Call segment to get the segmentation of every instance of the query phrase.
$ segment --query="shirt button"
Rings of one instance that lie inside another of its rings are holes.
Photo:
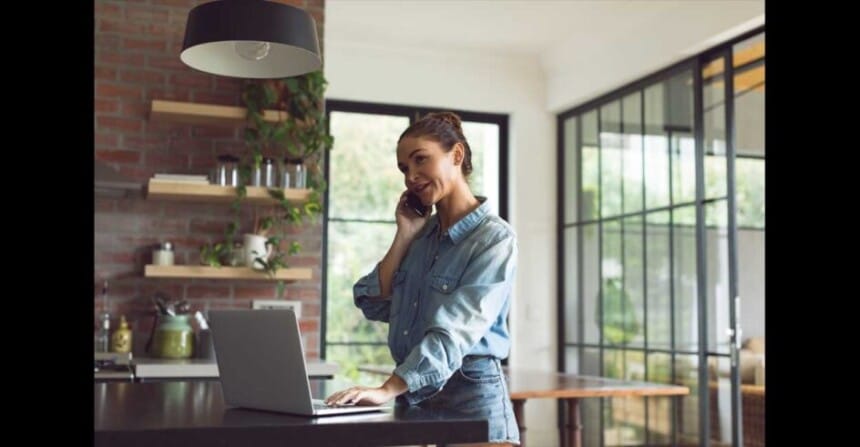
[[[443,290],[447,290],[448,287],[447,284],[443,284],[442,288]]]
[[[435,257],[434,255],[434,260],[438,260],[438,255],[436,255]]]
[[[417,302],[414,302],[413,305],[413,307],[417,307]]]
[[[408,335],[408,330],[404,330],[403,333],[404,335]]]

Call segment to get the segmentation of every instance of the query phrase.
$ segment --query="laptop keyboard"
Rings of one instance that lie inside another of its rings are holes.
[[[318,409],[336,408],[347,407],[355,406],[355,404],[353,403],[338,405],[330,405],[326,404],[324,400],[318,399],[313,399],[313,408]]]

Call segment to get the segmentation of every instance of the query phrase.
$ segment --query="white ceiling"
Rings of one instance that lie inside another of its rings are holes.
[[[598,79],[601,72],[617,72],[618,79],[606,79],[606,86],[590,82],[588,89],[603,89],[670,64],[764,23],[764,0],[496,0],[326,0],[325,45],[345,44],[439,52],[448,54],[481,53],[538,61],[551,91],[555,79],[569,79],[571,73],[582,74],[584,69],[591,70]],[[589,93],[584,90],[560,95],[586,97]]]
[[[715,15],[725,15],[729,26],[737,24],[737,18],[751,19],[764,13],[764,0],[534,0],[530,1],[512,0],[326,0],[326,39],[332,39],[370,44],[421,46],[428,49],[444,50],[455,49],[487,51],[520,55],[541,55],[556,45],[571,41],[578,42],[615,41],[634,32],[647,32],[655,27],[671,27],[675,23],[695,21]]]

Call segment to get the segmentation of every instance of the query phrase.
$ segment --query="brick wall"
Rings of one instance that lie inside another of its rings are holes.
[[[238,105],[243,81],[198,72],[184,65],[179,58],[188,11],[205,0],[155,0],[117,1],[95,0],[94,157],[118,170],[127,177],[144,183],[156,172],[205,174],[214,167],[217,155],[226,153],[239,154],[244,150],[240,128],[181,125],[148,120],[152,99],[163,99]],[[223,308],[248,308],[252,299],[277,299],[276,282],[143,278],[144,265],[151,263],[151,249],[163,240],[175,243],[175,264],[198,264],[200,245],[221,240],[232,213],[229,206],[148,200],[144,197],[116,198],[95,196],[94,237],[94,328],[97,314],[106,310],[112,314],[112,328],[117,328],[120,313],[126,315],[134,331],[134,355],[141,355],[152,324],[154,309],[151,299],[155,292],[161,291],[176,299],[185,298],[192,302],[192,310]],[[303,301],[301,325],[308,357],[318,359],[320,306],[321,224],[315,222],[295,231],[295,238],[304,246],[301,255],[287,260],[292,265],[313,267],[313,280],[287,284],[283,299]],[[314,17],[322,46],[325,0],[280,0],[306,10]],[[251,229],[252,207],[243,208],[243,231]],[[101,290],[104,279],[109,280],[108,303],[103,304]]]

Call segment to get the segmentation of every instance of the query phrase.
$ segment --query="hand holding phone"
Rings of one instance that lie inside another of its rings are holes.
[[[431,206],[425,206],[417,195],[410,191],[407,193],[406,200],[406,206],[413,211],[419,216],[424,217],[430,213],[432,208]]]

